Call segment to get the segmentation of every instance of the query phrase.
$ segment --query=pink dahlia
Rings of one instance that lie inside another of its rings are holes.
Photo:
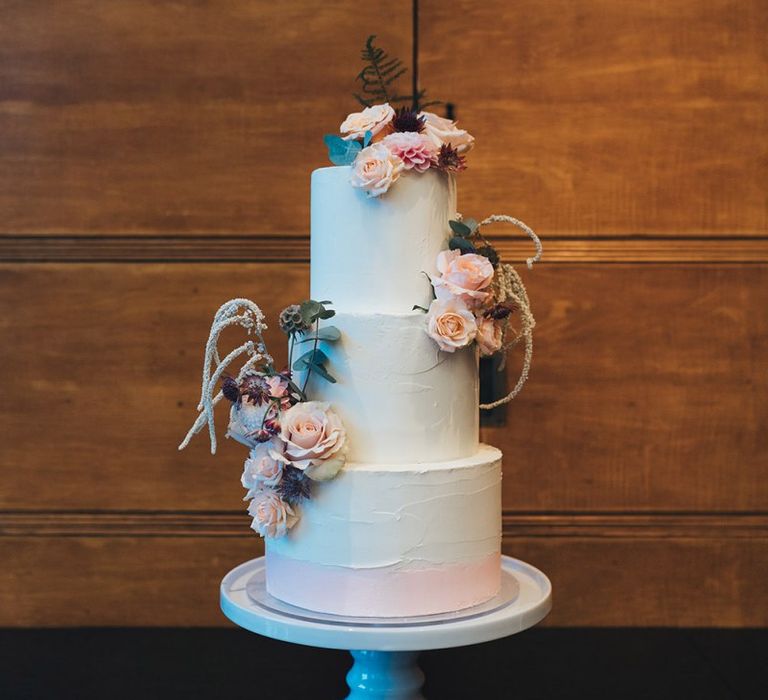
[[[416,132],[396,132],[385,137],[382,142],[391,152],[402,160],[405,169],[414,169],[421,173],[427,170],[433,163],[436,157],[436,151],[428,137]]]

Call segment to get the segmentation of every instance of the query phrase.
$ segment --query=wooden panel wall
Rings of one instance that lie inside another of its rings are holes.
[[[214,459],[201,439],[183,454],[174,449],[194,415],[201,346],[212,313],[222,300],[240,295],[256,298],[272,319],[283,304],[307,295],[308,171],[324,162],[320,137],[348,110],[359,45],[370,31],[405,59],[410,55],[412,5],[401,1],[374,8],[336,3],[201,2],[172,4],[33,0],[4,7],[0,46],[0,338],[0,625],[224,625],[216,604],[216,583],[229,568],[260,551],[239,497],[240,449],[226,442]],[[767,388],[768,208],[766,201],[766,23],[764,3],[660,2],[440,3],[422,0],[419,10],[422,82],[432,93],[454,102],[460,118],[479,138],[460,186],[461,209],[468,215],[508,211],[534,224],[545,240],[546,261],[526,276],[539,323],[534,371],[525,392],[509,409],[506,426],[485,429],[483,438],[505,450],[504,551],[542,566],[553,578],[558,598],[549,625],[766,625],[764,582],[768,579]],[[526,256],[527,246],[501,228],[500,248],[515,260]]]

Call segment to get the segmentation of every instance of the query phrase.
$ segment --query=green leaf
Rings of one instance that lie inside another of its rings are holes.
[[[428,313],[428,309],[418,305],[414,305],[412,308],[412,310],[420,310],[425,313]]]
[[[323,312],[324,308],[320,303],[313,300],[306,300],[300,304],[300,311],[303,321],[306,325],[310,325],[314,323],[322,312]]]
[[[371,142],[373,134],[370,130],[365,132],[363,142],[363,146],[364,148],[368,146]]]
[[[466,238],[472,234],[472,229],[468,226],[464,222],[455,220],[450,220],[449,223],[450,227],[454,233],[458,236]]]
[[[324,326],[316,334],[298,341],[300,343],[312,342],[316,339],[327,342],[335,342],[339,340],[341,336],[339,329],[334,326]]]
[[[329,151],[328,155],[330,160],[334,165],[341,166],[352,164],[362,147],[358,141],[352,140],[345,140],[335,134],[326,134],[323,139]]]
[[[325,320],[331,318],[337,314],[334,310],[328,310],[324,309],[319,315],[319,318]]]
[[[461,254],[476,253],[476,248],[466,238],[455,236],[449,240],[449,248],[452,250],[459,250]]]
[[[469,228],[472,234],[477,230],[478,224],[476,220],[472,218],[467,218],[462,221],[465,226]]]
[[[328,359],[327,355],[320,349],[312,349],[305,353],[296,360],[293,365],[293,370],[301,370],[308,369],[310,365],[326,362]]]
[[[323,364],[312,362],[311,365],[311,370],[317,373],[321,377],[327,381],[331,383],[336,383],[336,379],[331,375],[327,371]]]

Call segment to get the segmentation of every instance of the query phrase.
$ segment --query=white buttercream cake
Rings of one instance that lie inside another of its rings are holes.
[[[311,175],[311,298],[334,301],[334,324],[341,332],[340,341],[324,347],[336,384],[312,375],[306,392],[315,400],[329,402],[342,419],[347,433],[347,462],[335,478],[322,484],[301,507],[301,520],[282,537],[266,538],[268,593],[288,603],[315,611],[352,616],[383,617],[426,615],[462,609],[485,602],[497,594],[500,583],[501,503],[501,452],[478,441],[478,350],[476,345],[442,353],[425,331],[424,313],[413,306],[429,307],[438,253],[447,249],[451,231],[448,221],[457,215],[454,175],[434,169],[399,179],[384,197],[373,197],[350,185],[350,166],[320,168]]]

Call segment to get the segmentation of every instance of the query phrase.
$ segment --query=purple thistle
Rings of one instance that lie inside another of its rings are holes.
[[[284,468],[282,478],[277,487],[278,494],[288,503],[292,505],[299,504],[302,500],[310,498],[310,481],[300,469],[288,465]]]

